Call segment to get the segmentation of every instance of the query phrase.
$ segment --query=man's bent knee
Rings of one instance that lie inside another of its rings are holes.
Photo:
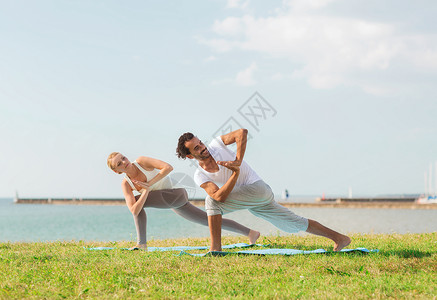
[[[205,209],[208,216],[220,215],[224,214],[223,213],[219,206],[217,201],[212,198],[208,195],[205,199]]]

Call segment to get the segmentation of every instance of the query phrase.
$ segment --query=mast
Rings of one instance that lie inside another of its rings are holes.
[[[424,174],[424,194],[426,198],[428,194],[428,171],[425,171]]]
[[[435,161],[435,183],[434,192],[434,196],[437,196],[437,161]]]
[[[433,168],[432,163],[430,163],[429,168],[428,186],[428,191],[429,195],[433,194],[433,190],[432,177],[433,173],[432,175],[432,170]]]

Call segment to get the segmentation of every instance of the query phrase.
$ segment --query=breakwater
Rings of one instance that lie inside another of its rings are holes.
[[[394,198],[337,198],[323,199],[317,198],[312,202],[277,202],[286,207],[306,207],[335,208],[388,208],[411,209],[437,209],[437,204],[425,204],[417,203],[416,198],[402,198],[398,199]],[[20,198],[16,197],[13,203],[20,204],[41,204],[64,205],[125,205],[125,200],[122,198]],[[200,207],[204,207],[204,198],[200,199],[190,199],[189,201],[194,205]]]
[[[372,197],[364,198],[344,198],[338,197],[340,198],[316,198],[315,201],[321,203],[329,203],[333,202],[338,203],[359,203],[363,202],[370,203],[368,202],[375,203],[382,203],[380,202],[389,203],[409,203],[416,202],[417,198],[418,197],[378,197],[370,198]]]
[[[14,203],[19,204],[46,204],[79,205],[125,205],[125,200],[121,198],[16,198],[14,199]]]

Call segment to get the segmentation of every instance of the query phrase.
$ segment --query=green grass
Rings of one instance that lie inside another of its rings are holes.
[[[287,256],[246,256],[230,255],[223,257],[206,257],[176,256],[174,252],[153,252],[114,250],[108,251],[88,251],[84,247],[102,246],[127,247],[134,245],[129,242],[93,243],[80,241],[44,243],[0,243],[0,299],[16,298],[54,299],[73,298],[225,298],[280,298],[284,299],[299,298],[305,299],[314,298],[323,299],[412,298],[437,299],[437,233],[424,234],[354,235],[350,248],[363,247],[370,249],[379,249],[380,253],[362,254],[357,253],[347,254],[336,253]],[[300,236],[280,237],[270,236],[258,241],[277,247],[311,250],[319,248],[332,249],[332,245],[328,240],[314,236]],[[148,246],[208,245],[208,239],[179,239],[175,240],[150,240]],[[241,237],[224,237],[224,243],[247,242]]]

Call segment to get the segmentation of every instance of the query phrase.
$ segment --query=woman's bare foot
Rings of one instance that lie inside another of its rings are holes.
[[[255,244],[257,240],[260,236],[260,232],[254,230],[250,230],[249,235],[248,234],[249,240],[251,245]]]
[[[142,250],[147,251],[147,244],[137,244],[137,245],[131,248],[128,249],[130,250]]]
[[[339,251],[343,249],[343,248],[347,246],[351,243],[351,239],[347,236],[345,235],[341,235],[340,239],[337,241],[335,241],[334,250],[335,251]]]

